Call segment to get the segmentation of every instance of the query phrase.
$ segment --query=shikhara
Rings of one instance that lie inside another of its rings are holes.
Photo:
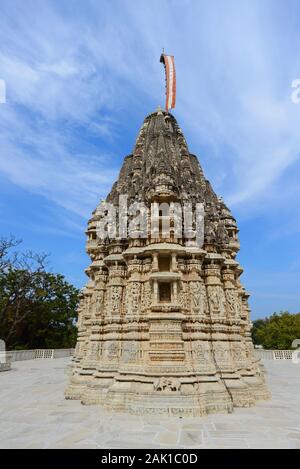
[[[99,224],[108,213],[97,209],[88,223],[87,236],[87,250],[92,262],[86,271],[89,281],[82,293],[79,309],[78,338],[73,364],[73,373],[66,392],[66,398],[81,400],[85,404],[100,404],[107,408],[141,415],[146,414],[173,416],[199,416],[218,411],[232,412],[233,407],[253,406],[257,400],[267,399],[269,395],[259,363],[254,354],[250,331],[248,295],[240,281],[242,269],[235,257],[240,248],[236,221],[222,199],[216,195],[206,178],[196,156],[190,153],[182,132],[173,116],[160,109],[146,117],[138,135],[133,153],[125,158],[119,177],[105,201],[117,215],[118,224],[127,228],[137,215],[134,210],[124,219],[119,209],[120,196],[126,196],[127,207],[139,207],[143,213],[144,227],[137,223],[128,235],[115,237],[113,232],[102,238],[98,236]],[[203,235],[202,244],[198,245],[197,232],[193,216],[188,229],[179,234],[177,228],[176,210],[163,211],[162,206],[182,207],[186,204],[202,207]],[[153,205],[157,207],[155,219],[156,229],[151,229],[151,212]],[[163,229],[167,218],[167,229]],[[145,231],[141,237],[142,227]]]

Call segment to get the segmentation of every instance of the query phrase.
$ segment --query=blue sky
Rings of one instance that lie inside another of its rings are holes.
[[[243,281],[251,296],[252,318],[263,317],[281,309],[298,312],[300,308],[300,185],[300,106],[291,101],[291,82],[300,77],[300,3],[292,0],[209,1],[193,0],[109,0],[0,0],[0,78],[6,82],[6,104],[0,104],[0,235],[14,234],[23,239],[24,248],[49,252],[53,271],[62,272],[69,280],[81,288],[85,282],[84,268],[89,264],[85,251],[85,226],[91,212],[107,193],[116,177],[124,156],[131,152],[139,129],[145,116],[164,103],[164,72],[159,60],[162,47],[174,55],[177,69],[177,104],[174,114],[183,130],[191,151],[197,155],[215,190],[231,208],[239,223],[241,244],[239,259],[245,270]]]

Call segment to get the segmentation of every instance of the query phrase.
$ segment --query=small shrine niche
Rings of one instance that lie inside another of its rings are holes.
[[[171,302],[171,283],[169,282],[160,282],[159,285],[159,302],[164,303]]]

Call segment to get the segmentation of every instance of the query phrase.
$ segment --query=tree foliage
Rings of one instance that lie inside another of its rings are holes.
[[[253,322],[252,335],[254,344],[261,345],[266,349],[291,349],[293,340],[300,339],[300,313],[296,314],[291,314],[286,311],[285,312],[275,313],[269,317],[264,319],[259,319]]]
[[[35,254],[31,252],[20,253],[12,250],[21,243],[13,237],[8,238],[0,238],[0,336],[6,343],[7,349],[56,348],[74,347],[76,339],[76,310],[79,292],[76,288],[67,282],[62,275],[46,272],[47,254]]]

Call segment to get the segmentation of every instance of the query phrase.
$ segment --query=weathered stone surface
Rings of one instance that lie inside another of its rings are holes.
[[[87,271],[90,280],[83,291],[79,309],[78,338],[70,383],[66,391],[66,398],[81,400],[83,404],[100,404],[107,408],[142,415],[202,416],[214,412],[231,412],[234,407],[248,407],[268,397],[262,370],[253,353],[250,331],[248,296],[239,279],[242,270],[235,258],[239,248],[237,223],[222,200],[215,193],[204,175],[196,156],[190,154],[182,132],[173,116],[159,110],[146,118],[137,138],[133,154],[125,158],[119,177],[106,200],[118,208],[120,195],[128,195],[128,203],[143,202],[150,216],[152,203],[204,204],[204,243],[201,249],[193,238],[179,237],[172,230],[172,214],[170,234],[151,233],[145,238],[137,237],[101,240],[97,235],[97,223],[101,217],[96,209],[88,225],[87,251],[93,261]]]

